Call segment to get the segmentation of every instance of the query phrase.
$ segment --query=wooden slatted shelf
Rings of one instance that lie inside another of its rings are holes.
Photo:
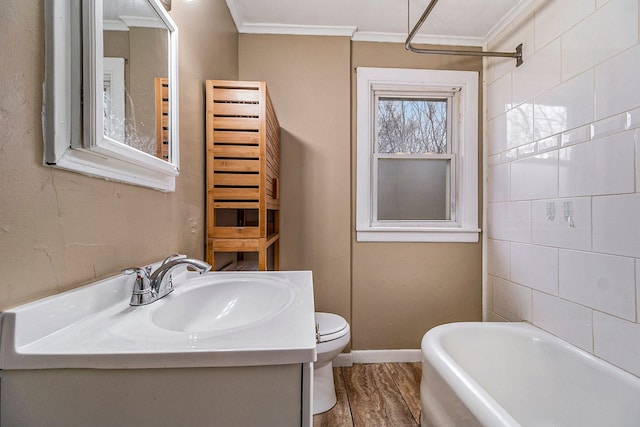
[[[154,78],[155,98],[155,118],[156,140],[156,157],[169,161],[169,90],[168,78]]]
[[[206,80],[207,194],[207,261],[215,266],[216,253],[237,253],[237,265],[244,265],[244,252],[254,252],[258,253],[258,268],[266,271],[268,251],[272,253],[273,269],[279,269],[279,213],[280,127],[264,82],[252,82],[217,80]],[[257,211],[257,220],[247,221],[247,212]]]

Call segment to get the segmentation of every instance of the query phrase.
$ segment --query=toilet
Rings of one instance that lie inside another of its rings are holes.
[[[349,342],[350,338],[350,327],[346,320],[340,316],[333,313],[315,312],[316,328],[316,340],[317,360],[314,364],[313,405],[313,415],[318,414],[329,410],[335,405],[337,401],[334,384],[332,360],[338,356]]]

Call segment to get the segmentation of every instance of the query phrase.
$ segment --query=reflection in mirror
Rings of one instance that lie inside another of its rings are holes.
[[[105,57],[103,62],[104,74],[104,97],[103,101],[104,115],[103,113],[104,121],[103,126],[105,135],[118,141],[126,141],[124,129],[125,117],[125,75],[124,58],[109,58]]]
[[[62,0],[54,2],[45,2],[46,23],[46,68],[44,122],[45,145],[44,164],[92,175],[173,192],[178,170],[177,99],[177,28],[158,0]]]
[[[156,110],[162,111],[162,98],[156,99],[156,82],[160,79],[168,79],[168,31],[164,23],[146,0],[128,1],[121,4],[113,0],[105,0],[103,5],[104,130],[106,136],[149,154],[161,158],[168,155],[168,150],[162,150],[163,143],[170,144],[169,140],[163,138],[157,139],[158,129],[162,129],[162,114],[156,114]],[[110,69],[111,62],[124,63],[123,74],[113,74]],[[123,87],[113,85],[114,77],[123,80]],[[119,108],[122,100],[124,109]],[[158,116],[161,122],[155,122]]]

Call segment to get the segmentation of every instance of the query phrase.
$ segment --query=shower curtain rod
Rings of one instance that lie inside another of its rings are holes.
[[[471,56],[494,57],[503,57],[516,59],[516,68],[523,64],[522,51],[522,44],[517,45],[515,52],[502,52],[482,51],[462,50],[430,49],[416,48],[411,43],[417,32],[422,26],[436,4],[438,0],[431,0],[431,1],[418,21],[408,36],[405,43],[406,50],[420,54],[432,54],[455,55]]]

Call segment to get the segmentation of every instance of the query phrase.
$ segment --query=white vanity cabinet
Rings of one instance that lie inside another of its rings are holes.
[[[46,426],[50,427],[89,426],[190,426],[219,426],[223,427],[242,426],[286,427],[311,426],[309,391],[303,392],[303,385],[309,383],[309,376],[313,374],[309,364],[211,368],[127,369],[72,369],[16,370],[3,371],[2,380],[0,424],[5,427],[18,426]]]

